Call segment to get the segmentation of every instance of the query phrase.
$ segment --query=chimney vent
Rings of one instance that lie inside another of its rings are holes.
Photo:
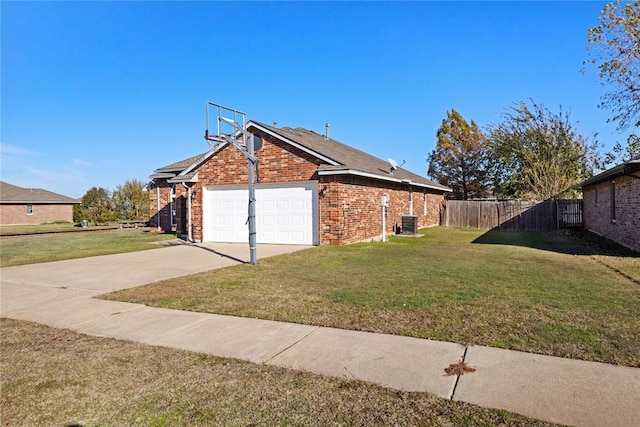
[[[329,133],[330,123],[328,122],[326,123],[325,124],[325,139],[329,140]]]
[[[278,122],[276,121],[273,122],[273,127],[276,128],[277,128],[277,126]]]

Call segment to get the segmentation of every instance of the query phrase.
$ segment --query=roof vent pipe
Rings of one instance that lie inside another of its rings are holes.
[[[273,127],[276,128],[277,128],[277,126],[278,122],[276,121],[273,122]]]
[[[326,123],[325,124],[325,139],[329,140],[329,133],[330,123],[328,122]]]

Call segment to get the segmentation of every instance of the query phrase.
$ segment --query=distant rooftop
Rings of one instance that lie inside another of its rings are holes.
[[[24,188],[0,181],[0,203],[8,204],[11,203],[28,203],[65,204],[75,204],[80,203],[80,201],[63,195],[46,190],[37,188]]]

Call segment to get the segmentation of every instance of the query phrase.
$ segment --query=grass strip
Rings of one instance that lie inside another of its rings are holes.
[[[174,239],[175,235],[167,234],[156,234],[145,232],[141,230],[110,230],[106,231],[100,231],[12,236],[0,238],[0,266],[4,267],[94,256],[128,252],[161,247],[155,243],[169,239]]]

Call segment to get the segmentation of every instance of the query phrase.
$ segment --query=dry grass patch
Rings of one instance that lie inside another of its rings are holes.
[[[279,368],[116,340],[92,337],[20,321],[1,319],[2,345],[0,349],[0,362],[2,370],[2,393],[0,397],[1,424],[9,426],[116,425],[154,426],[265,425],[328,426],[333,425],[512,426],[546,426],[550,424],[503,411],[481,408],[477,406],[438,398],[429,394],[398,392],[362,382],[337,379]]]
[[[243,265],[170,280],[113,294],[105,298],[172,308],[401,335],[506,348],[543,354],[640,367],[640,256],[583,233],[487,233],[475,230],[433,228],[424,230],[425,237],[418,239],[391,238],[389,243],[370,243],[336,247],[325,246],[262,260],[257,267]]]

